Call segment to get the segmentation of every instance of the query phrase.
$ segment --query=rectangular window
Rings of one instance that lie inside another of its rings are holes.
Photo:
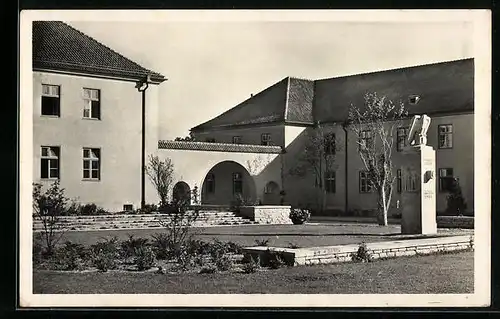
[[[233,173],[233,194],[242,194],[243,192],[243,187],[242,174],[240,173]]]
[[[60,116],[60,86],[55,85],[42,84],[41,110],[41,115],[52,116]]]
[[[241,136],[233,136],[232,141],[233,139],[233,144],[241,144],[242,139]]]
[[[336,151],[336,143],[335,134],[333,133],[329,133],[324,136],[324,151],[327,155],[328,154],[334,155]]]
[[[450,124],[446,125],[439,125],[438,128],[438,148],[443,149],[452,148],[453,146],[453,126]]]
[[[332,171],[328,171],[330,172],[325,172],[325,191],[328,193],[335,193],[336,191],[336,172]]]
[[[440,169],[439,170],[439,191],[442,192],[448,192],[452,190],[454,180],[453,173],[453,168],[442,168]]]
[[[84,104],[83,111],[83,117],[90,119],[100,119],[100,91],[96,89],[83,88],[83,93]]]
[[[213,173],[208,173],[206,177],[205,184],[207,194],[208,193],[214,193],[215,191],[215,177]]]
[[[368,193],[372,191],[372,187],[371,183],[369,179],[369,173],[365,171],[360,171],[359,174],[359,189],[360,193]]]
[[[271,145],[271,134],[269,133],[265,133],[261,134],[261,145],[265,145],[267,146]]]
[[[396,179],[397,185],[397,191],[398,193],[402,193],[402,173],[401,169],[397,169],[397,175]]]
[[[92,148],[83,148],[83,179],[98,180],[100,179],[100,149]]]
[[[397,151],[402,151],[407,145],[407,139],[409,131],[409,129],[407,128],[398,128],[397,131]]]
[[[128,212],[134,211],[133,210],[133,205],[131,204],[124,204],[123,207],[123,211]]]
[[[405,191],[408,192],[415,192],[419,190],[419,185],[420,181],[419,174],[416,172],[412,171],[408,171],[406,172],[405,181]]]
[[[41,146],[41,179],[59,179],[60,155],[60,148],[53,146]]]
[[[363,150],[362,149],[371,147],[373,142],[372,133],[371,131],[367,130],[363,131],[361,131],[359,135],[359,150]]]

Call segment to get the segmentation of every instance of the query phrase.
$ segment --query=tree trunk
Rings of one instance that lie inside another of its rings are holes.
[[[387,226],[388,224],[388,207],[389,203],[388,200],[389,200],[385,185],[385,181],[379,191],[378,197],[378,222],[380,226]]]

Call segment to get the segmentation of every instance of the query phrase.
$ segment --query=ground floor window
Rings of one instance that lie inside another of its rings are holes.
[[[401,169],[398,169],[397,172],[396,183],[397,181],[397,191],[398,193],[402,193],[402,173]]]
[[[208,173],[206,177],[205,184],[205,189],[207,193],[214,193],[215,191],[215,177],[213,173]]]
[[[336,172],[332,171],[330,171],[325,173],[325,191],[328,193],[335,193],[336,191]]]
[[[372,191],[372,187],[371,183],[369,179],[369,172],[365,171],[361,171],[360,173],[359,171],[359,192],[362,193],[368,193]]]
[[[242,174],[238,172],[234,173],[233,174],[233,194],[242,194],[243,192],[243,187]]]
[[[85,179],[100,180],[100,149],[94,148],[83,148],[83,178]]]
[[[60,147],[52,146],[41,146],[41,179],[58,179],[59,177],[60,151]]]
[[[439,169],[439,191],[442,192],[448,192],[452,190],[453,186],[454,179],[453,176],[453,168],[443,168]]]

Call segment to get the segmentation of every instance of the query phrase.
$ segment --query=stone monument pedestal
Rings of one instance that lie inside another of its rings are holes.
[[[401,178],[402,190],[401,197],[402,211],[401,230],[402,234],[437,234],[436,209],[436,184],[435,151],[431,146],[425,145],[410,146],[404,153],[404,164],[401,169]]]

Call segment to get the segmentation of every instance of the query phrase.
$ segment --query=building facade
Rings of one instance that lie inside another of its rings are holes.
[[[92,203],[112,211],[118,211],[131,207],[138,208],[141,201],[142,98],[136,84],[149,76],[149,84],[147,88],[145,145],[146,154],[156,153],[159,129],[156,123],[158,115],[157,85],[166,80],[163,76],[140,66],[63,22],[51,21],[34,21],[33,26],[33,170],[34,182],[47,186],[57,179],[65,190],[66,196],[82,203]],[[151,185],[147,185],[147,197],[155,196]]]

